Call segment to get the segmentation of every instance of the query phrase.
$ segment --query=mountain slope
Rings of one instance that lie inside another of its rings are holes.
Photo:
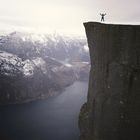
[[[59,36],[39,36],[35,37],[38,39],[33,39],[33,35],[14,32],[13,33],[0,37],[0,104],[15,103],[20,103],[47,97],[57,94],[67,86],[71,84],[76,80],[88,80],[89,69],[90,67],[88,59],[88,50],[85,50],[85,40],[79,40],[67,38]]]

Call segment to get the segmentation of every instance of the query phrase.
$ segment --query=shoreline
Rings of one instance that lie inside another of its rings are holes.
[[[61,95],[62,92],[65,91],[66,88],[70,86],[76,82],[88,82],[88,80],[77,80],[72,83],[68,85],[63,88],[59,89],[61,90],[54,91],[56,90],[52,91],[49,91],[48,94],[43,94],[37,97],[32,98],[23,100],[21,101],[10,102],[8,103],[9,102],[5,103],[0,103],[0,106],[12,105],[23,104],[28,103],[39,100],[46,100],[53,97],[60,95]]]

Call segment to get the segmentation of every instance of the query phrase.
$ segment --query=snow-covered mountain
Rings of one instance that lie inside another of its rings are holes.
[[[85,38],[77,37],[59,36],[61,35],[55,34],[51,35],[31,34],[16,32],[14,32],[7,35],[3,36],[0,37],[0,49],[4,51],[6,51],[10,53],[16,54],[21,58],[27,57],[38,56],[44,57],[48,56],[60,61],[67,62],[69,63],[75,61],[88,61],[89,63],[89,54],[86,40]]]
[[[28,101],[42,98],[46,98],[55,94],[67,86],[71,84],[76,80],[88,80],[88,76],[90,67],[89,60],[88,50],[86,47],[86,43],[85,39],[73,38],[67,37],[63,37],[59,35],[42,35],[28,34],[16,32],[6,35],[0,37],[0,103],[19,103]]]

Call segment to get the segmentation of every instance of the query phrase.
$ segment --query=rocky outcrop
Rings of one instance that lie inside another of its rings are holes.
[[[84,24],[86,31],[90,53],[91,63],[91,68],[89,82],[89,86],[87,103],[85,103],[81,109],[81,112],[79,118],[79,125],[81,133],[80,140],[136,140],[140,139],[140,132],[139,134],[140,126],[140,25],[121,25],[103,24],[94,22],[90,22]]]

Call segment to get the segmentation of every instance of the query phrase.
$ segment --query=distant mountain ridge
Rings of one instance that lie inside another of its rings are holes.
[[[17,32],[13,32],[9,34],[4,36],[0,36],[0,49],[2,49],[4,51],[8,51],[9,53],[13,53],[19,55],[22,59],[26,54],[26,57],[30,56],[37,56],[42,55],[40,56],[45,57],[47,56],[52,57],[58,60],[70,62],[73,61],[89,61],[89,55],[87,43],[85,38],[71,37],[65,36],[61,36],[57,34],[50,35],[32,34],[23,33]],[[23,48],[24,46],[24,50]]]

